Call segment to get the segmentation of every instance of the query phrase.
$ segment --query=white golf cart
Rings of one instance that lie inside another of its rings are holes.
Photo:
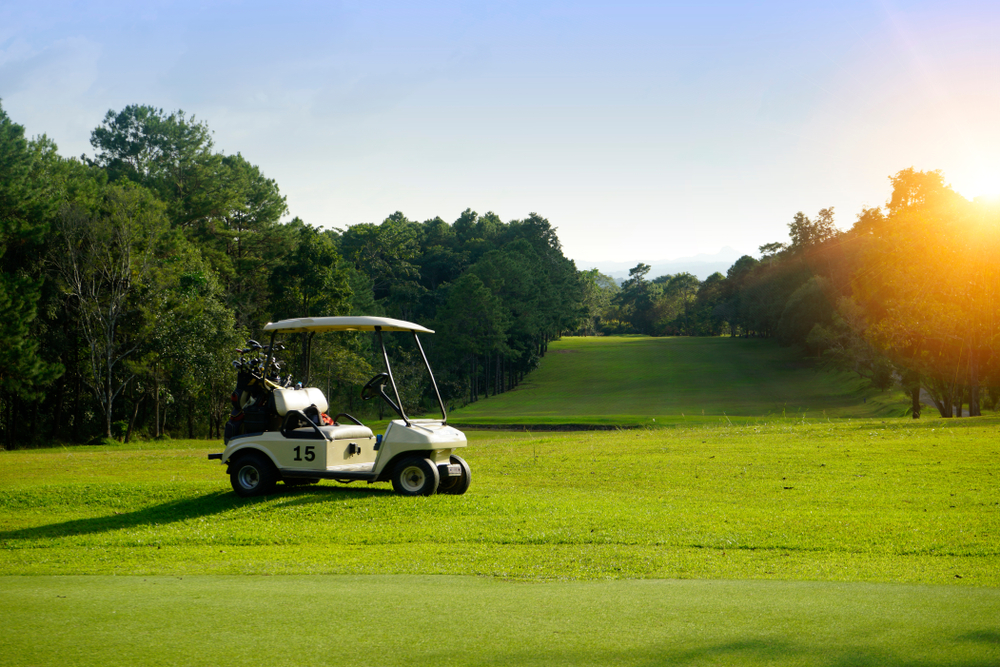
[[[271,331],[270,345],[263,346],[252,340],[250,349],[240,350],[242,360],[235,363],[241,376],[233,396],[234,414],[227,426],[226,449],[221,453],[208,456],[225,464],[235,493],[243,497],[262,495],[273,491],[278,480],[288,485],[315,483],[324,478],[346,483],[355,481],[390,482],[396,492],[405,495],[464,494],[472,479],[469,466],[455,451],[468,445],[463,433],[447,425],[447,415],[431,369],[417,334],[434,332],[414,323],[379,317],[322,317],[285,320],[266,324],[263,331]],[[290,378],[280,379],[275,353],[285,347],[274,339],[280,334],[305,334],[304,350],[306,386],[312,337],[319,332],[374,331],[387,370],[375,376],[361,389],[364,401],[379,395],[399,417],[391,421],[383,435],[374,436],[370,428],[345,412],[329,418],[329,405],[321,390],[315,387],[290,387]],[[427,369],[441,412],[441,419],[410,419],[404,411],[383,340],[383,332],[410,332]],[[243,363],[243,354],[257,353],[255,363]],[[392,390],[392,396],[386,393],[387,384]]]

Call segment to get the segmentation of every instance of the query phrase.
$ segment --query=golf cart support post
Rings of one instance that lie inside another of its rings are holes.
[[[418,336],[418,332],[434,333],[434,331],[413,323],[388,318],[366,317],[336,317],[302,318],[269,323],[264,327],[264,331],[271,331],[268,357],[264,372],[266,378],[273,359],[275,339],[279,331],[287,333],[308,333],[305,356],[305,380],[304,385],[308,386],[311,372],[311,346],[313,337],[317,332],[332,331],[375,331],[395,398],[395,407],[406,424],[410,427],[411,423],[404,411],[382,336],[382,331],[409,331],[412,335],[428,373],[442,414],[442,423],[447,425],[447,413],[429,362]]]

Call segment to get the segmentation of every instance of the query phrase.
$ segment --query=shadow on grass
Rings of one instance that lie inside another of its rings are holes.
[[[0,543],[10,540],[46,539],[95,534],[158,524],[166,524],[215,515],[255,504],[266,503],[274,507],[293,505],[298,506],[324,502],[334,502],[392,495],[390,489],[317,486],[284,488],[280,486],[276,492],[266,496],[255,498],[240,498],[231,492],[215,492],[192,498],[164,503],[129,512],[117,513],[107,516],[72,520],[16,530],[0,531]]]
[[[968,651],[966,656],[952,654],[945,660],[938,661],[921,654],[919,650],[902,650],[895,652],[858,646],[830,647],[797,642],[793,640],[753,638],[687,647],[665,646],[659,649],[638,649],[633,651],[576,653],[556,650],[546,653],[487,655],[474,664],[484,665],[507,664],[531,665],[560,664],[616,664],[639,665],[643,667],[668,666],[795,664],[818,665],[824,667],[934,667],[938,665],[956,667],[995,667],[997,663],[992,651]]]
[[[987,644],[992,644],[1000,647],[1000,630],[991,629],[989,630],[981,630],[965,634],[958,638],[962,640],[972,642],[977,642]]]

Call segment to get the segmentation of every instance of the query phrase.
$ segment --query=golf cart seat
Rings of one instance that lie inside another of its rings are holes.
[[[320,425],[319,414],[328,411],[328,402],[320,389],[314,387],[299,389],[279,388],[273,389],[275,409],[280,416],[285,418],[282,433],[287,439],[330,440],[361,439],[374,437],[370,428],[359,424]],[[290,428],[289,426],[303,422],[313,424],[308,426]]]
[[[275,410],[279,416],[285,417],[290,410],[304,411],[313,405],[321,413],[326,412],[329,407],[327,400],[321,390],[315,387],[299,389],[285,388],[275,388],[273,392]]]

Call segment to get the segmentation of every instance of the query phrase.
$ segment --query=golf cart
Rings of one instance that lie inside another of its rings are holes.
[[[243,498],[271,493],[279,480],[288,485],[315,483],[324,478],[342,482],[390,482],[396,492],[403,495],[464,494],[471,482],[470,466],[454,451],[467,445],[464,434],[447,424],[446,411],[429,364],[417,334],[434,332],[414,323],[379,317],[319,317],[284,320],[267,324],[263,330],[271,332],[270,343],[265,346],[251,340],[235,365],[238,371],[237,387],[232,396],[233,414],[226,426],[225,451],[208,457],[226,465],[234,492]],[[371,429],[344,412],[330,418],[328,401],[319,388],[308,387],[310,351],[313,337],[318,333],[340,331],[374,331],[387,370],[374,376],[361,390],[362,399],[382,398],[399,418],[391,420],[384,435],[373,435]],[[412,419],[405,413],[392,372],[382,332],[410,332],[427,369],[441,412],[441,419]],[[305,383],[292,386],[291,376],[281,377],[276,353],[286,348],[275,339],[280,334],[304,334]]]

